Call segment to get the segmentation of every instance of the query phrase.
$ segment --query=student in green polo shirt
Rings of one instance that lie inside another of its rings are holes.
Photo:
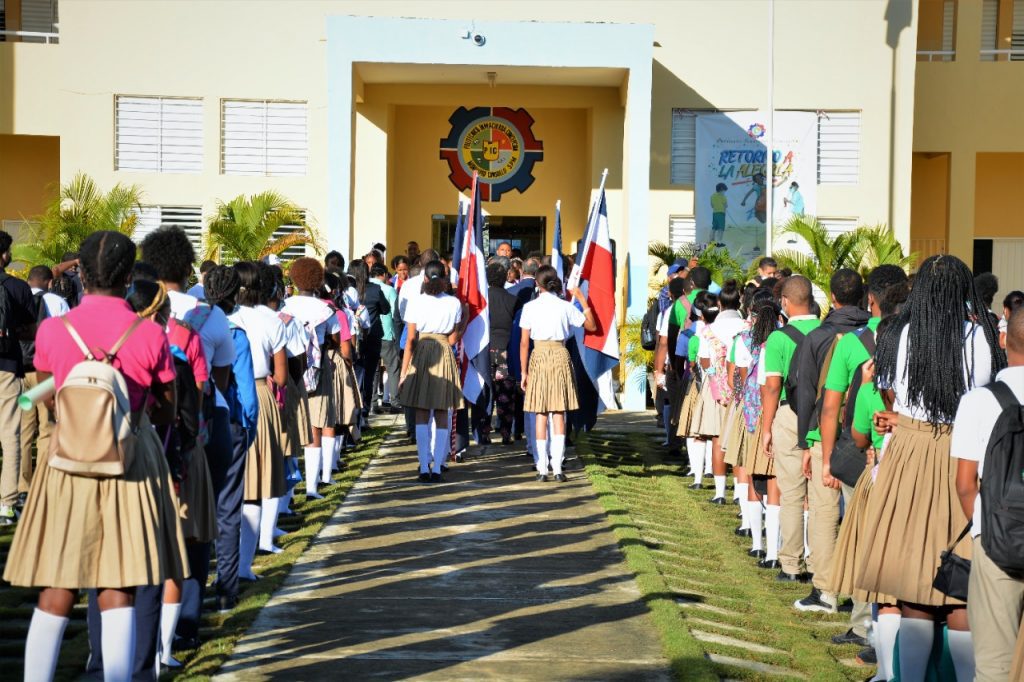
[[[807,481],[803,473],[803,451],[797,447],[797,415],[786,403],[786,393],[784,385],[797,344],[784,330],[775,330],[767,339],[763,353],[765,373],[762,391],[763,448],[767,456],[774,458],[777,481],[782,495],[782,507],[780,518],[782,533],[782,545],[779,556],[782,567],[776,579],[791,582],[807,580],[803,565],[803,550],[804,502],[807,495]],[[811,314],[812,292],[811,282],[805,277],[796,275],[785,279],[781,291],[781,309],[789,324],[804,336],[820,325],[820,319]]]

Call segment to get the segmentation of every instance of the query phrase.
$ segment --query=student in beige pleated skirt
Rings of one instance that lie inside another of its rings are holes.
[[[188,576],[185,547],[178,516],[178,505],[162,447],[151,423],[168,424],[175,416],[174,369],[164,330],[150,321],[139,323],[120,349],[115,362],[127,379],[130,403],[138,425],[135,450],[123,477],[94,478],[70,474],[49,466],[49,457],[40,457],[21,519],[14,535],[3,577],[15,586],[43,588],[30,624],[25,647],[26,679],[53,679],[64,631],[79,589],[99,589],[104,670],[111,679],[129,679],[135,653],[135,587],[160,584],[169,579],[180,581]],[[121,233],[98,231],[83,240],[80,251],[80,268],[87,296],[65,317],[91,349],[110,348],[139,319],[124,299],[135,259],[136,245]],[[42,382],[52,375],[59,390],[72,368],[84,358],[61,319],[44,320],[36,336],[35,366]],[[62,417],[60,413],[51,446],[56,445]],[[147,395],[153,402],[146,415]],[[2,256],[9,262],[9,250]]]
[[[711,447],[711,438],[700,432],[707,429],[701,425],[700,416],[704,386],[707,381],[707,374],[699,361],[700,337],[707,325],[716,319],[718,313],[717,298],[708,292],[701,291],[694,299],[691,310],[691,319],[695,319],[695,332],[687,342],[687,358],[691,376],[688,388],[681,407],[677,434],[685,439],[690,471],[694,478],[689,488],[696,490],[702,489],[705,472],[710,473],[712,456]]]
[[[964,604],[932,588],[941,555],[966,528],[967,518],[959,501],[955,484],[956,462],[950,456],[950,426],[963,393],[972,388],[985,385],[1006,363],[998,345],[997,332],[975,287],[973,274],[963,262],[951,255],[929,257],[920,267],[907,300],[891,327],[878,337],[875,359],[878,386],[889,387],[894,413],[883,413],[879,419],[892,432],[865,509],[865,526],[874,531],[874,539],[859,558],[855,582],[863,590],[897,596],[903,611],[899,631],[900,663],[899,680],[922,680],[933,645],[935,619],[946,616],[950,654],[960,680],[974,678],[974,655]],[[956,554],[970,560],[972,548],[968,537],[953,548]]]
[[[581,327],[592,332],[597,328],[592,311],[579,288],[571,291],[580,308],[562,298],[562,282],[553,266],[543,266],[537,270],[536,281],[537,297],[523,307],[520,320],[521,334],[520,357],[523,373],[521,383],[525,393],[524,412],[537,414],[535,420],[537,480],[547,481],[549,461],[554,478],[561,483],[567,480],[562,468],[565,448],[565,424],[566,412],[579,408],[572,364],[564,343],[574,328]],[[551,426],[549,437],[549,419]]]
[[[463,402],[460,373],[452,348],[458,341],[468,320],[462,302],[447,293],[450,287],[446,268],[442,262],[436,260],[425,264],[423,271],[422,294],[410,300],[406,309],[407,340],[404,352],[399,392],[401,405],[415,409],[415,427],[419,464],[419,481],[440,483],[450,450],[449,410],[461,409]],[[432,448],[431,429],[432,424],[434,432]]]

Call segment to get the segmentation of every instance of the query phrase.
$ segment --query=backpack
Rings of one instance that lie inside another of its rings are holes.
[[[4,283],[10,276],[0,271],[0,354],[4,355],[8,355],[12,354],[19,343],[13,325],[13,313],[11,301],[11,296]]]
[[[659,304],[656,300],[649,308],[647,312],[643,317],[641,322],[640,337],[641,348],[646,351],[653,351],[657,348],[658,336],[657,325],[660,314],[660,308]]]
[[[856,397],[863,382],[861,366],[855,372],[845,397],[840,426],[830,459],[830,467],[832,475],[846,485],[855,486],[866,465],[865,451],[857,446],[852,437],[852,427]],[[869,328],[865,327],[854,332],[871,358],[874,356],[876,346],[874,332]]]
[[[199,443],[200,427],[199,392],[192,367],[182,348],[175,345],[170,346],[176,376],[175,380],[177,400],[176,418],[173,425],[158,428],[164,447],[164,452],[172,478],[175,483],[181,483],[186,477],[193,451]]]
[[[783,379],[783,384],[786,394],[787,402],[793,411],[797,412],[796,403],[796,398],[798,391],[797,377],[798,359],[802,343],[806,335],[791,324],[786,324],[779,330],[793,341],[796,345],[789,364],[786,375]]]
[[[1001,410],[991,434],[985,454],[984,474],[981,479],[980,492],[982,504],[982,545],[989,558],[1001,569],[1015,579],[1024,578],[1024,409],[1010,388],[1003,382],[997,381],[986,387],[997,398]]]
[[[137,427],[133,422],[127,385],[121,372],[113,366],[113,361],[123,345],[142,322],[142,318],[135,320],[109,351],[103,351],[99,360],[65,316],[62,321],[69,334],[85,358],[73,367],[56,394],[55,403],[56,424],[54,428],[49,466],[69,474],[92,478],[108,478],[122,476],[130,469],[137,439]]]
[[[33,303],[35,307],[35,321],[37,326],[48,317],[48,312],[43,298],[46,292],[41,291],[33,295]],[[35,341],[20,341],[23,361],[26,371],[31,371],[34,367]]]
[[[319,390],[322,372],[322,364],[324,351],[319,341],[316,328],[338,313],[332,304],[327,303],[327,315],[321,319],[303,323],[308,339],[305,355],[306,361],[306,368],[303,374],[303,381],[307,392],[313,394]]]

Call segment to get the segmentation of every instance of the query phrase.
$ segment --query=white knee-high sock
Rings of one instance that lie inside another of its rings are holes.
[[[278,517],[285,514],[290,511],[289,505],[291,501],[294,488],[290,488],[282,497],[278,498]],[[279,532],[275,527],[275,533]]]
[[[451,450],[450,431],[448,428],[436,428],[433,451],[433,473],[438,474],[442,474],[442,466],[447,466],[449,455]]]
[[[101,638],[101,646],[103,657],[103,672],[105,682],[126,682],[132,679],[136,641],[136,615],[134,607],[107,609],[101,612],[102,633]]]
[[[714,476],[713,467],[713,448],[711,440],[707,440],[703,441],[705,449],[705,469],[704,476]]]
[[[238,573],[240,578],[256,579],[252,569],[252,565],[259,536],[261,505],[245,503],[242,509],[242,517],[240,531],[240,544],[239,567]]]
[[[693,474],[695,484],[702,484],[705,462],[705,442],[690,438],[686,438],[688,454],[690,461],[691,474]]]
[[[742,519],[740,529],[749,529],[750,527],[748,492],[749,487],[749,483],[736,483],[734,480],[734,494],[733,499],[738,499],[740,504]]]
[[[781,506],[768,504],[765,508],[765,523],[766,537],[765,542],[766,560],[778,560],[778,553],[780,542],[780,533],[781,535],[780,522]]]
[[[322,499],[322,497],[317,491],[317,485],[319,478],[321,463],[321,456],[322,448],[309,446],[304,448],[305,477],[306,491],[307,498],[316,499]]]
[[[162,665],[170,667],[180,667],[180,663],[172,657],[172,644],[176,627],[181,611],[181,603],[163,603],[161,609],[160,640],[160,649],[158,652],[159,661]]]
[[[809,511],[804,509],[803,516],[803,533],[804,555],[805,558],[809,557],[811,553],[811,549],[809,545],[808,538],[809,516]]]
[[[715,493],[714,498],[724,498],[726,490],[726,476],[722,475],[715,475],[714,478]]]
[[[906,618],[902,618],[900,625],[898,637],[900,652],[899,679],[903,682],[922,682],[925,678],[928,660],[932,650],[934,635],[934,623],[930,620]]]
[[[36,608],[33,614],[25,645],[25,661],[32,663],[25,666],[24,678],[25,682],[48,682],[54,678],[64,632],[69,621],[67,617],[53,615]]]
[[[548,446],[548,441],[536,439],[535,441],[536,463],[537,470],[539,474],[546,475],[548,474],[549,457]]]
[[[280,548],[274,545],[274,537],[273,533],[277,522],[279,506],[279,498],[268,498],[261,501],[259,549],[266,552],[278,553],[282,551]]]
[[[752,550],[763,550],[762,530],[763,524],[763,511],[760,501],[750,501],[745,501],[749,523],[749,527],[752,533]]]
[[[880,680],[888,680],[893,678],[893,659],[896,639],[900,629],[901,617],[900,613],[883,613],[878,615],[878,619],[875,629],[875,647],[877,656]]]
[[[335,445],[337,438],[333,436],[322,436],[321,441],[321,458],[320,481],[324,484],[330,484],[332,481],[332,476]]]
[[[550,451],[550,462],[553,473],[558,475],[563,473],[563,467],[565,447],[565,434],[560,435],[550,435],[549,445]]]
[[[417,423],[415,427],[415,433],[420,473],[429,473],[430,468],[431,450],[430,425]]]
[[[947,629],[948,645],[958,681],[969,681],[975,679],[975,659],[971,632],[951,630]]]

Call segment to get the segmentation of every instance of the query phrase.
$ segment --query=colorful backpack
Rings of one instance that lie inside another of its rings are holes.
[[[763,350],[763,345],[754,345],[752,341],[752,334],[751,330],[745,330],[740,337],[742,342],[749,352],[751,357],[751,362],[742,391],[743,410],[745,425],[748,432],[754,433],[761,415],[761,396],[759,378],[760,357]]]
[[[712,396],[716,401],[720,401],[728,397],[728,383],[726,359],[727,355],[727,347],[709,325],[705,327],[701,334],[702,341],[707,342],[711,348],[711,361],[706,373],[709,381]]]

